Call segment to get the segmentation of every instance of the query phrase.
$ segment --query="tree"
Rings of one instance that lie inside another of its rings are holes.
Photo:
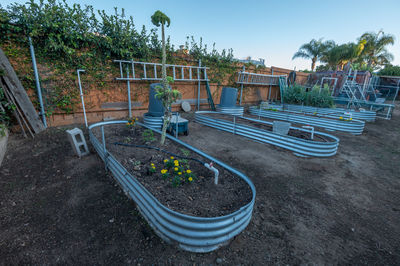
[[[389,45],[393,45],[395,40],[394,36],[390,34],[385,34],[381,29],[378,33],[372,32],[367,32],[362,35],[359,39],[359,41],[364,41],[365,43],[363,51],[360,55],[367,63],[367,68],[371,67],[375,68],[389,63],[394,59],[393,55],[387,51],[386,47]]]
[[[342,70],[344,66],[348,63],[352,63],[358,59],[361,52],[363,51],[365,42],[361,41],[358,44],[350,42],[345,44],[337,45],[336,44],[325,51],[321,57],[320,61],[326,63],[328,68],[335,70]]]
[[[312,63],[311,64],[311,70],[314,71],[315,67],[317,61],[319,61],[326,51],[330,48],[335,45],[333,41],[330,41],[322,42],[322,38],[318,40],[313,39],[308,43],[302,45],[297,52],[293,55],[292,60],[296,58],[300,58],[311,59]]]
[[[169,27],[170,23],[170,18],[160,11],[158,10],[151,16],[151,20],[154,25],[161,28],[162,40],[162,86],[157,86],[157,92],[156,97],[160,99],[164,107],[164,120],[162,130],[161,140],[160,141],[161,145],[165,144],[166,131],[169,124],[172,116],[171,109],[171,104],[181,97],[181,93],[177,90],[173,90],[169,88],[169,83],[173,81],[172,77],[167,77],[166,72],[166,52],[165,35],[165,31],[164,26]]]

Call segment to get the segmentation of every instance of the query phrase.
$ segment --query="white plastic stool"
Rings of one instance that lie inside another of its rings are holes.
[[[83,134],[82,130],[78,128],[73,128],[75,129],[68,130],[66,131],[67,133],[68,138],[73,148],[73,149],[77,156],[81,157],[85,155],[89,154],[88,145],[87,147],[86,141]]]

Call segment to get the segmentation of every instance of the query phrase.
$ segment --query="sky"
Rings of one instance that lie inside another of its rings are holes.
[[[215,41],[217,50],[232,48],[235,57],[241,59],[250,56],[254,59],[262,58],[266,60],[266,65],[300,70],[309,69],[311,64],[310,60],[298,59],[292,60],[293,55],[301,45],[308,42],[312,39],[324,38],[324,40],[333,40],[339,44],[354,41],[365,32],[382,30],[395,36],[395,45],[388,48],[395,58],[393,64],[400,65],[400,0],[332,0],[328,1],[318,0],[282,0],[278,1],[252,0],[245,1],[229,0],[176,1],[172,0],[123,0],[119,1],[99,0],[67,0],[68,3],[77,3],[91,5],[96,9],[104,9],[109,13],[114,12],[114,7],[125,8],[125,15],[132,15],[138,31],[144,25],[149,29],[154,27],[151,23],[150,17],[156,10],[160,10],[170,17],[171,25],[166,31],[176,48],[181,44],[185,44],[186,36],[193,36],[198,40],[201,36],[210,49]],[[18,1],[1,0],[2,7],[14,2],[24,3],[28,0]]]

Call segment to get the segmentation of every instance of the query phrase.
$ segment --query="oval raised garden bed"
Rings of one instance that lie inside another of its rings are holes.
[[[355,135],[361,135],[364,129],[365,122],[360,120],[352,119],[351,120],[345,117],[337,117],[323,116],[321,117],[316,114],[312,114],[296,113],[285,111],[276,110],[276,111],[261,109],[257,107],[250,107],[249,110],[250,114],[267,118],[274,119],[291,122],[293,123],[309,125],[327,129],[331,131],[337,131],[346,132]]]
[[[376,111],[357,111],[352,109],[336,108],[322,108],[309,106],[305,106],[292,104],[285,104],[283,105],[270,105],[271,108],[277,108],[280,110],[284,109],[285,110],[307,113],[322,115],[326,115],[338,118],[348,112],[352,114],[352,118],[369,122],[375,121],[376,117]]]
[[[201,124],[221,130],[229,132],[249,138],[258,141],[271,144],[277,146],[293,151],[295,155],[302,156],[328,157],[336,154],[340,140],[336,137],[322,132],[314,131],[314,139],[311,139],[311,133],[304,129],[290,126],[289,135],[282,135],[272,132],[272,127],[273,123],[252,118],[235,116],[209,111],[199,111],[195,113],[195,121]]]
[[[148,133],[153,132],[157,135],[162,133],[137,122],[134,132],[124,126],[128,121],[111,121],[98,123],[89,126],[90,140],[99,155],[127,195],[135,201],[140,212],[157,234],[168,243],[177,244],[180,248],[194,252],[208,252],[216,249],[223,245],[246,228],[251,219],[255,198],[255,187],[247,176],[235,169],[189,145],[175,138],[167,135],[166,145],[161,148],[176,153],[181,149],[185,156],[178,155],[173,160],[170,155],[155,149],[150,149],[136,146],[157,146],[158,141],[151,140]],[[167,164],[179,157],[179,163],[185,164],[192,169],[198,169],[196,160],[211,162],[220,170],[219,185],[214,185],[214,173],[205,168],[201,170],[192,170],[198,173],[193,183],[183,182],[177,187],[160,173],[160,169],[165,170]],[[194,160],[185,161],[181,157],[188,158],[187,152]],[[149,172],[153,167],[157,170],[153,173]],[[147,158],[138,163],[139,158]],[[230,198],[235,200],[227,203]],[[142,133],[146,130],[146,136]],[[212,202],[213,198],[218,202]],[[120,142],[115,142],[118,138]]]

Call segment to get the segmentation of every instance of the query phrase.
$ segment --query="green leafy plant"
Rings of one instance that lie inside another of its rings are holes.
[[[150,143],[156,140],[154,136],[154,134],[152,130],[148,129],[147,129],[143,131],[142,136],[143,140],[146,142],[150,142]]]
[[[287,87],[284,92],[283,98],[285,103],[292,104],[303,104],[307,106],[322,107],[334,107],[334,102],[333,98],[330,94],[329,88],[327,87],[314,86],[311,90],[308,90],[304,87],[298,84],[296,84]]]
[[[149,173],[152,174],[156,172],[156,168],[154,163],[151,163],[149,168],[148,169]]]
[[[11,115],[14,110],[15,112],[16,106],[13,104],[8,102],[5,95],[4,91],[2,87],[0,87],[0,136],[5,136],[5,133],[7,128],[10,124],[11,120]]]
[[[186,162],[185,166],[183,160],[180,161],[171,156],[170,159],[165,159],[164,162],[164,167],[161,171],[162,177],[163,179],[167,179],[170,178],[170,183],[171,181],[172,186],[176,187],[184,184],[185,182],[190,183],[194,182],[196,178],[196,176],[192,171],[187,163]]]
[[[186,149],[182,149],[184,148],[180,149],[180,150],[185,157],[189,157],[190,155],[190,151]]]
[[[400,76],[400,66],[386,65],[383,69],[378,72],[379,75],[386,76]]]

